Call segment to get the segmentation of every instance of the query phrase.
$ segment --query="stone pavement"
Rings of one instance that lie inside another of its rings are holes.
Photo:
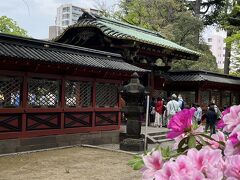
[[[148,126],[147,131],[148,134],[155,133],[163,132],[167,132],[169,130],[166,128],[160,128]],[[113,150],[120,150],[119,148],[119,144],[100,144],[102,145],[97,145],[100,147]],[[164,142],[160,144],[160,146],[164,146],[165,147],[169,146],[172,147],[173,145],[173,141],[169,141],[171,142]],[[149,151],[157,146],[159,144],[155,143],[157,144],[148,144],[148,149]],[[126,125],[121,125],[120,132],[126,132]],[[145,134],[145,126],[142,126],[141,129],[141,134]],[[144,153],[140,151],[141,152],[133,152],[139,154],[140,154]]]
[[[160,128],[151,126],[148,126],[147,129],[147,133],[151,133],[164,132],[168,132],[169,131],[168,128],[163,128],[165,127]],[[126,133],[126,125],[121,125],[120,130],[120,132],[122,132]],[[141,126],[141,134],[145,134],[145,126]]]

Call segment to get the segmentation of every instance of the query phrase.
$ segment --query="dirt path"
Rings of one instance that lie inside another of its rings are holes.
[[[127,154],[108,151],[96,149],[79,147],[78,147],[40,152],[27,154],[0,157],[0,179],[3,180],[33,180],[37,179],[46,180],[68,180],[72,179],[85,180],[140,180],[142,175],[137,171],[133,171],[127,164],[128,160],[129,160],[133,157]]]

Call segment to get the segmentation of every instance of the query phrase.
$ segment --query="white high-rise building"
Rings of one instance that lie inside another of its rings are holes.
[[[100,12],[100,11],[95,9],[89,8],[87,9],[72,5],[73,4],[64,4],[57,8],[57,15],[55,21],[55,26],[50,26],[49,29],[49,39],[53,39],[54,38],[62,33],[64,29],[70,25],[77,23],[78,18],[82,15],[84,11],[86,11],[95,14],[99,14]]]
[[[216,58],[216,60],[218,68],[222,69],[224,68],[225,52],[225,48],[226,46],[224,41],[224,37],[220,35],[216,34],[214,34],[212,35],[207,37],[207,44],[209,45],[210,49],[212,52],[212,53]]]
[[[66,28],[68,26],[73,24],[77,22],[78,18],[83,14],[83,9],[79,7],[75,6],[74,6],[71,4],[64,4],[57,8],[57,13],[55,25],[60,27],[62,28]]]

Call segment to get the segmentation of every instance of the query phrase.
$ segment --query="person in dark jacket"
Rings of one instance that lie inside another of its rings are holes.
[[[210,125],[210,133],[211,135],[216,133],[215,126],[216,126],[217,118],[217,113],[215,111],[214,106],[210,105],[210,106],[207,112],[206,113],[206,124],[205,131],[206,133]]]

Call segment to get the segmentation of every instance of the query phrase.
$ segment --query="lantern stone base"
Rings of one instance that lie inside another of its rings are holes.
[[[144,151],[144,141],[143,139],[139,139],[127,138],[120,142],[120,148],[121,150],[130,151]]]

